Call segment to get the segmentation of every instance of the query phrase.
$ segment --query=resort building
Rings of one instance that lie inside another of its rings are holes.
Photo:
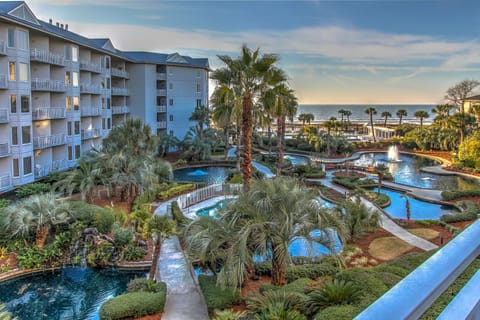
[[[90,39],[70,31],[67,24],[42,21],[36,18],[25,2],[21,1],[0,2],[0,192],[34,181],[54,171],[64,170],[76,166],[76,160],[94,146],[98,146],[111,129],[130,117],[142,119],[157,134],[167,133],[182,139],[192,124],[188,120],[196,105],[208,105],[208,80],[209,64],[206,58],[196,59],[178,54],[164,54],[149,52],[126,52],[116,49],[109,39]]]

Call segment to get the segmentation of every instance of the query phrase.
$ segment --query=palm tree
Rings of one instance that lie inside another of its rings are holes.
[[[316,193],[311,190],[307,190],[296,180],[289,178],[277,177],[273,179],[255,180],[248,191],[241,192],[237,200],[228,206],[217,221],[207,222],[215,219],[207,217],[193,222],[186,228],[186,242],[188,250],[193,258],[210,256],[222,257],[223,266],[217,278],[220,285],[232,285],[238,288],[252,269],[254,255],[266,256],[271,254],[272,272],[272,284],[279,285],[285,284],[285,271],[287,266],[291,261],[288,248],[292,241],[302,236],[307,240],[326,245],[333,254],[334,242],[332,231],[334,229],[343,240],[344,228],[342,221],[320,206],[316,198]],[[314,230],[324,231],[316,236],[310,233]]]
[[[189,118],[189,121],[193,121],[197,122],[199,136],[201,140],[203,137],[204,126],[207,125],[208,127],[209,123],[209,118],[210,116],[208,108],[203,105],[201,106],[196,106],[194,110]]]
[[[346,117],[347,118],[346,123],[346,129],[347,131],[349,130],[350,118],[351,114],[352,116],[352,112],[349,110],[344,110],[344,114]]]
[[[19,237],[24,239],[33,234],[35,237],[36,246],[41,250],[44,246],[51,229],[60,225],[65,225],[70,222],[72,217],[71,207],[68,201],[57,200],[53,194],[48,193],[33,195],[12,206],[5,208],[5,215],[6,219],[2,222],[12,238]]]
[[[390,112],[386,111],[385,111],[381,113],[381,115],[384,119],[384,127],[388,126],[387,125],[387,120],[390,116],[391,119],[392,115]]]
[[[414,116],[420,120],[420,127],[423,127],[423,122],[424,118],[428,118],[429,116],[428,112],[427,112],[424,110],[417,110],[414,114]]]
[[[244,45],[238,58],[234,59],[228,56],[218,56],[220,60],[226,64],[226,68],[230,70],[232,77],[232,84],[236,91],[242,102],[242,141],[244,145],[244,154],[242,166],[244,186],[245,190],[249,189],[252,172],[252,160],[251,153],[253,122],[253,108],[255,103],[268,88],[286,80],[286,77],[283,71],[273,66],[279,59],[277,55],[269,54],[260,55],[259,49],[253,51]]]
[[[341,110],[338,110],[338,112],[341,116],[341,121],[343,124],[345,114],[346,112],[347,111],[343,109],[339,109]]]
[[[176,225],[174,221],[170,219],[165,215],[155,215],[148,223],[147,228],[149,233],[154,240],[154,253],[152,259],[152,264],[150,270],[149,277],[150,281],[154,279],[157,269],[158,262],[160,255],[161,246],[164,240],[176,234]]]
[[[408,114],[406,110],[404,109],[399,109],[396,113],[396,114],[399,119],[399,125],[403,124],[402,123],[403,116],[404,117],[408,116]]]
[[[373,119],[373,115],[376,115],[377,113],[376,109],[374,107],[370,107],[365,110],[365,113],[369,115],[370,119],[370,124],[372,132],[373,141],[376,142],[375,132],[374,130]]]
[[[339,209],[346,226],[348,232],[349,240],[350,241],[362,236],[366,233],[375,231],[379,227],[380,217],[378,210],[370,210],[366,205],[362,203],[360,198],[357,197],[354,201],[347,201],[337,208]]]
[[[174,135],[166,134],[168,133],[161,133],[159,136],[160,155],[160,157],[164,157],[167,152],[172,148],[174,148],[178,146],[180,142]]]
[[[378,182],[377,193],[380,194],[381,189],[383,180],[385,176],[389,170],[388,167],[383,164],[377,164],[379,165],[375,166],[375,173],[377,174],[378,178]]]

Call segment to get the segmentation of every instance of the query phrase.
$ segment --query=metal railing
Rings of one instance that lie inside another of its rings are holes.
[[[157,89],[157,95],[160,96],[166,96],[167,94],[167,90],[165,89]]]
[[[1,40],[0,43],[0,53],[1,55],[5,55],[7,54],[5,41]]]
[[[40,149],[66,144],[66,134],[59,134],[57,135],[41,136],[37,136],[33,138],[33,145],[34,149]]]
[[[156,107],[156,111],[160,113],[166,113],[167,111],[167,109],[166,105],[157,105]]]
[[[101,92],[101,90],[100,85],[89,84],[87,83],[84,83],[80,84],[80,93],[93,94],[100,94]]]
[[[93,128],[95,129],[85,130],[81,130],[81,139],[84,140],[101,137],[103,136],[103,130],[100,128]]]
[[[190,206],[200,202],[204,201],[213,197],[225,195],[232,195],[238,193],[242,189],[243,185],[241,184],[214,184],[194,191],[190,193],[182,195],[177,198],[178,203],[180,208],[183,209]]]
[[[111,71],[111,75],[117,77],[125,78],[128,79],[129,77],[129,73],[127,71],[115,68],[112,68]]]
[[[130,113],[130,110],[128,106],[124,105],[125,106],[112,106],[112,114],[121,114]]]
[[[80,70],[93,72],[97,73],[101,73],[102,71],[101,65],[88,61],[81,61],[80,64]]]
[[[0,74],[0,89],[8,89],[8,85],[7,76],[6,74]]]
[[[40,79],[36,78],[38,79],[33,79],[31,83],[31,89],[34,91],[45,91],[62,92],[66,91],[66,87],[64,82],[57,80],[44,79]]]
[[[5,157],[10,155],[10,147],[8,142],[4,142],[6,143],[0,143],[0,157]]]
[[[39,108],[35,108],[32,112],[32,119],[35,120],[56,119],[62,119],[66,117],[66,109],[64,108],[55,108],[41,107]]]
[[[38,49],[36,48],[32,48],[30,54],[30,60],[33,61],[37,61],[52,64],[63,66],[65,66],[65,59],[63,55],[53,53],[47,50]]]
[[[12,187],[12,183],[11,176],[8,174],[0,176],[0,189],[1,191],[9,189]]]
[[[156,79],[159,80],[166,80],[166,73],[157,73],[156,75]]]
[[[9,121],[9,114],[8,109],[0,109],[0,123],[8,123]]]
[[[46,164],[37,164],[36,163],[34,172],[35,178],[40,178],[48,175],[49,173],[57,171],[64,171],[75,166],[76,166],[76,160],[69,160],[63,159],[61,160],[54,160],[53,162]]]
[[[79,110],[81,110],[81,116],[83,117],[96,116],[100,116],[101,114],[101,108],[99,107],[83,107]]]
[[[111,94],[114,95],[119,95],[124,96],[129,95],[129,90],[128,88],[112,87],[111,90]]]
[[[158,121],[157,124],[157,128],[159,129],[163,129],[167,128],[167,122],[165,121]]]

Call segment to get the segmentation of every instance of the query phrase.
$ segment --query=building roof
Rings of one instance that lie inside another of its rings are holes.
[[[44,32],[57,37],[65,39],[74,43],[100,51],[132,62],[141,63],[163,64],[204,68],[209,68],[208,58],[192,58],[188,56],[183,56],[177,53],[169,54],[150,52],[144,52],[122,51],[115,48],[110,39],[106,38],[96,39],[91,39],[68,30],[68,25],[61,25],[53,24],[51,20],[47,22],[37,19],[24,1],[0,1],[0,20],[4,19],[12,21],[39,31]]]
[[[474,96],[468,97],[464,100],[469,101],[480,101],[480,95],[476,95]]]

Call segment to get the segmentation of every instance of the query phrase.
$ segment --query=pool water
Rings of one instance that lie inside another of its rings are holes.
[[[410,218],[413,220],[439,220],[442,215],[454,213],[458,211],[453,207],[422,201],[409,197],[408,198],[410,209]],[[407,199],[404,193],[399,192],[386,189],[382,189],[381,193],[388,195],[391,201],[391,205],[384,209],[392,218],[401,219],[407,219],[407,212],[406,203]],[[379,189],[375,188],[375,192]]]
[[[293,166],[309,165],[310,163],[309,157],[305,156],[291,154],[287,154],[283,157],[286,159],[290,161]]]
[[[173,175],[174,181],[179,182],[191,182],[200,183],[208,185],[224,183],[228,176],[228,172],[233,169],[231,167],[213,166],[206,166],[208,167],[192,168],[179,169],[173,171]]]
[[[56,320],[70,319],[74,320],[99,319],[98,311],[103,303],[107,300],[125,292],[128,282],[135,277],[145,277],[145,272],[106,270],[76,267],[74,268],[65,268],[57,271],[28,276],[10,280],[0,283],[0,304],[5,304],[7,310],[20,320],[37,320],[41,319]]]
[[[363,166],[374,166],[378,164],[383,164],[387,166],[394,179],[394,182],[407,185],[423,188],[443,190],[465,190],[480,189],[480,183],[476,180],[454,175],[448,176],[437,175],[420,171],[421,167],[439,165],[437,161],[424,157],[399,153],[399,162],[389,162],[387,159],[387,153],[363,153],[358,160],[353,161],[354,165]]]

